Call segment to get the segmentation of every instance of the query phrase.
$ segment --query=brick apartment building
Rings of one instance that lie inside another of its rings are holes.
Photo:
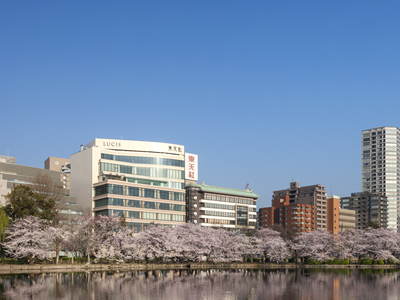
[[[325,187],[321,185],[314,185],[310,186],[300,187],[299,182],[291,182],[289,189],[274,191],[273,194],[273,199],[278,199],[283,196],[289,196],[289,204],[299,204],[306,205],[315,206],[316,213],[315,226],[315,230],[327,230],[327,197]]]
[[[316,228],[315,224],[316,220],[315,206],[306,204],[290,204],[290,195],[285,195],[272,200],[274,206],[265,208],[260,208],[259,213],[259,227],[263,228],[276,224],[280,225],[284,228],[289,230],[295,234],[299,234],[310,231],[314,231]]]

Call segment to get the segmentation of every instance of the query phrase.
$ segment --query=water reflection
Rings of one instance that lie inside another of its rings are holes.
[[[344,269],[320,270],[316,269],[306,270],[233,270],[229,271],[213,270],[202,271],[182,270],[170,271],[160,270],[145,272],[138,271],[109,273],[105,272],[32,274],[14,275],[1,275],[0,282],[2,299],[119,299],[138,299],[145,300],[149,299],[177,300],[181,299],[200,300],[242,300],[275,299],[284,300],[303,299],[316,300],[325,299],[329,300],[350,299],[400,299],[400,272],[391,270],[354,270]]]

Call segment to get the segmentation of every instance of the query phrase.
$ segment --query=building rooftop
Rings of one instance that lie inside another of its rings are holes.
[[[203,184],[196,184],[192,183],[187,186],[192,186],[199,187],[202,191],[216,193],[224,194],[228,194],[238,196],[246,197],[259,198],[260,196],[254,193],[253,193],[251,189],[247,190],[240,190],[228,188],[211,186]]]

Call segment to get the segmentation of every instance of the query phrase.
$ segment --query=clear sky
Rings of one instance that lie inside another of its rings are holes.
[[[0,155],[17,156],[17,163],[41,168],[48,156],[67,157],[95,138],[109,138],[165,142],[185,145],[186,151],[199,155],[199,181],[211,185],[242,189],[249,183],[253,191],[261,195],[259,206],[270,206],[272,191],[287,188],[292,177],[302,185],[324,184],[328,192],[344,196],[361,189],[361,130],[380,126],[400,126],[400,1],[394,1],[83,1],[0,1],[0,98],[1,124]]]

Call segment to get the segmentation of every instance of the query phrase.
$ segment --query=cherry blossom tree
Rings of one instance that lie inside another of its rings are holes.
[[[101,259],[112,260],[123,262],[131,258],[135,255],[136,251],[136,242],[133,237],[133,231],[129,228],[120,226],[120,221],[116,218],[117,222],[110,221],[109,224],[113,227],[109,227],[109,231],[107,230],[107,226],[100,228],[102,229],[100,233],[103,237],[96,246],[95,257],[96,255],[97,260]],[[103,218],[97,220],[97,222],[101,222],[105,219]]]
[[[50,249],[56,253],[56,264],[60,263],[59,262],[59,254],[65,244],[68,235],[66,231],[62,228],[58,228],[51,226],[46,227],[46,231],[50,247]]]
[[[88,262],[90,265],[90,255],[93,251],[97,241],[96,235],[94,231],[95,223],[95,221],[93,217],[89,216],[81,216],[78,220],[81,226],[79,228],[76,235],[76,240],[78,247],[78,248],[82,253],[86,253]]]
[[[292,248],[297,252],[299,256],[304,257],[310,257],[318,260],[325,261],[333,256],[337,256],[338,252],[337,253],[338,243],[338,238],[326,231],[313,231],[309,232],[304,233],[296,239],[296,243],[292,243]]]
[[[345,230],[347,231],[340,232],[339,235],[338,252],[339,256],[345,259],[348,258],[358,258],[364,253],[367,246],[364,244],[364,240],[363,236],[364,232],[363,230]]]
[[[147,259],[153,259],[159,257],[167,257],[176,256],[172,253],[176,248],[176,244],[174,248],[172,243],[176,242],[172,233],[174,228],[169,228],[161,226],[150,225],[147,229],[141,232],[134,237],[136,244],[136,251],[134,251],[136,258],[145,257],[147,261]]]
[[[271,229],[267,228],[263,228],[256,233],[259,239],[259,248],[260,252],[270,259],[270,261],[279,262],[283,262],[292,255],[290,251],[287,243],[281,238],[280,233]]]
[[[38,218],[33,216],[29,216],[23,219],[18,219],[11,223],[6,232],[8,235],[5,243],[2,244],[5,250],[10,256],[19,259],[27,257],[30,264],[34,262],[35,257],[40,257],[49,256],[49,250],[47,226],[44,220]]]
[[[396,261],[398,260],[394,255],[400,253],[400,242],[399,235],[394,231],[381,228],[377,229],[368,228],[363,231],[361,238],[361,243],[363,246],[360,252],[361,256],[364,256],[373,258],[386,259],[390,258]]]

